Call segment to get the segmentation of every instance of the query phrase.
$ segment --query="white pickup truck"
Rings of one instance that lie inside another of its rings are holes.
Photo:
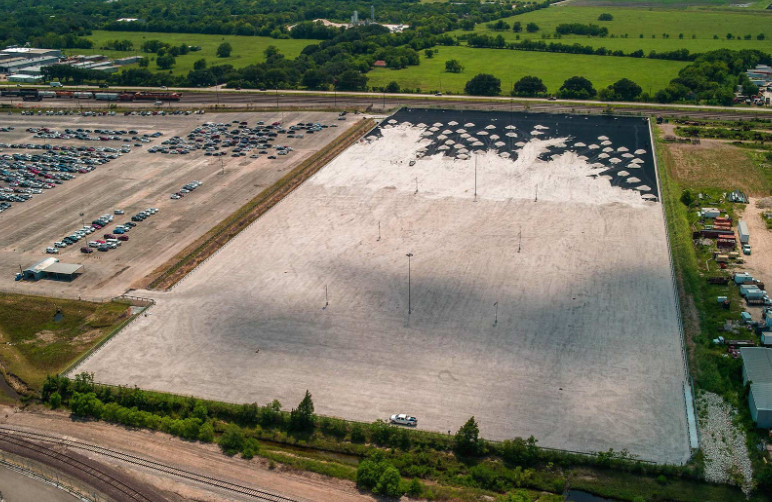
[[[411,416],[407,414],[393,414],[390,418],[390,423],[394,424],[412,426],[414,427],[417,426],[417,418]]]

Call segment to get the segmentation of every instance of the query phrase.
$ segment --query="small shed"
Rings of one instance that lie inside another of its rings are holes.
[[[44,273],[45,269],[53,264],[58,262],[58,259],[51,257],[49,257],[37,263],[30,266],[23,271],[23,276],[25,280],[38,280],[44,277]]]
[[[383,68],[387,67],[387,63],[383,60],[377,60],[373,63],[374,67],[381,67]]]
[[[770,383],[754,383],[750,385],[749,405],[752,418],[759,428],[768,429],[772,429],[772,382]]]
[[[56,280],[63,280],[70,281],[74,279],[82,273],[84,268],[82,264],[72,264],[57,262],[46,267],[44,271],[45,277]]]
[[[772,331],[762,331],[761,336],[761,341],[762,345],[767,346],[772,346]]]
[[[702,217],[707,218],[715,218],[720,216],[720,210],[716,208],[703,207],[700,213]]]

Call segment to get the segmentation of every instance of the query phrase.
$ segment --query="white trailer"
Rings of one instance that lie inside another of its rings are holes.
[[[747,224],[743,221],[741,219],[738,223],[738,231],[740,242],[743,244],[749,244],[749,232]]]

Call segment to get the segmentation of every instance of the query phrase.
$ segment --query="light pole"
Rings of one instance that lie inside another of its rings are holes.
[[[477,202],[477,161],[478,157],[475,153],[474,173],[474,202]]]
[[[495,318],[493,326],[497,326],[497,320],[498,306],[498,302],[496,302],[494,303],[495,311]]]
[[[82,212],[80,212],[79,215],[81,218],[82,226],[85,226],[84,219],[84,213]]]
[[[414,255],[411,253],[407,253],[406,255],[408,258],[408,312],[409,316],[412,312],[411,297],[411,257]]]

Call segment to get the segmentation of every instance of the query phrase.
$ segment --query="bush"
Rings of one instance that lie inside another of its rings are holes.
[[[203,442],[210,443],[214,441],[214,428],[210,422],[205,422],[199,429],[198,440]]]
[[[243,446],[241,450],[242,457],[245,459],[250,459],[259,453],[260,449],[260,445],[256,439],[251,437],[246,439]]]
[[[234,424],[231,424],[226,427],[224,434],[220,438],[219,443],[222,450],[229,455],[233,455],[239,452],[243,449],[245,441],[244,433],[240,427]]]
[[[423,486],[417,478],[413,478],[404,491],[410,496],[416,498],[421,496],[423,492]]]
[[[401,489],[402,486],[400,473],[393,465],[388,464],[383,471],[379,479],[374,492],[375,493],[392,497],[399,497],[404,493]]]
[[[357,423],[352,425],[350,433],[350,438],[351,442],[356,443],[365,443],[367,439],[364,427]]]
[[[588,99],[597,95],[597,92],[594,88],[589,80],[583,77],[575,76],[566,80],[561,87],[559,91],[559,97],[566,99]]]
[[[230,57],[232,50],[232,45],[227,42],[223,42],[218,46],[216,54],[217,54],[217,57],[224,58]]]
[[[613,20],[613,16],[611,14],[607,13],[603,13],[599,15],[598,20],[601,21],[611,21]]]
[[[51,409],[56,409],[61,405],[62,399],[61,395],[57,392],[53,392],[49,397],[48,401],[50,405]]]

